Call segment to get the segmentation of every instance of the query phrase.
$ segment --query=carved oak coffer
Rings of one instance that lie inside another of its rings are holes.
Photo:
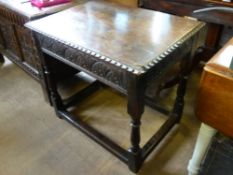
[[[23,26],[24,24],[29,21],[40,18],[44,16],[78,4],[85,1],[81,0],[70,3],[39,9],[35,7],[31,6],[30,2],[25,2],[22,0],[13,1],[9,0],[0,0],[0,55],[1,61],[3,59],[2,55],[6,56],[9,59],[38,81],[41,84],[46,98],[49,98],[48,91],[47,93],[46,83],[43,78],[43,74],[41,64],[41,60],[36,47],[35,46],[35,41],[31,31]],[[75,74],[74,70],[60,65],[59,63],[55,62],[54,65],[59,67],[56,73],[59,75],[66,75]],[[62,76],[56,76],[60,78]]]
[[[24,70],[36,79],[36,80],[40,81],[39,65],[40,61],[38,54],[34,46],[35,45],[32,36],[31,32],[23,26],[25,22],[30,21],[27,17],[20,14],[8,8],[2,4],[0,2],[0,43],[1,53],[11,60],[11,61],[15,63]]]

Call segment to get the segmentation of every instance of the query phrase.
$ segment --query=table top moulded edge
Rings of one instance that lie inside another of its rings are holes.
[[[156,55],[144,65],[138,67],[134,67],[125,63],[122,62],[115,59],[114,56],[107,55],[98,51],[93,50],[89,48],[83,47],[83,46],[76,43],[68,42],[57,37],[55,37],[35,27],[37,25],[33,25],[36,24],[39,20],[35,20],[26,24],[26,26],[37,33],[38,33],[53,39],[66,45],[92,56],[95,56],[96,58],[116,66],[121,69],[123,70],[127,70],[127,71],[137,75],[143,74],[149,70],[155,65],[165,58],[168,55],[178,48],[186,41],[195,34],[201,29],[204,28],[205,24],[203,22],[195,21],[196,25],[189,31],[176,41],[175,41],[169,45],[166,49]],[[99,2],[87,2],[90,4],[96,4]],[[72,9],[71,7],[70,9],[64,11],[59,14],[64,13],[69,10],[73,10]],[[78,6],[72,8],[74,8],[78,7],[83,6],[88,3]],[[152,13],[160,13],[162,12],[157,12],[149,11]],[[51,17],[54,16],[54,15],[49,16]],[[109,4],[110,5],[113,3]],[[179,18],[181,17],[176,17]]]

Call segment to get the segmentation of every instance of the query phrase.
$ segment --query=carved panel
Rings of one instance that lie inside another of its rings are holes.
[[[35,49],[32,49],[35,44],[34,45],[31,39],[25,40],[24,37],[28,38],[32,37],[29,31],[28,30],[23,32],[18,32],[18,29],[23,28],[20,26],[12,24],[7,20],[3,18],[0,17],[0,50],[1,48],[4,55],[5,53],[7,57],[12,61],[18,65],[32,76],[38,80],[40,79],[40,76],[38,70],[39,64],[40,64],[38,56]],[[26,43],[23,46],[22,43]],[[26,49],[29,48],[31,49]],[[23,59],[26,58],[28,59]]]
[[[110,86],[113,83],[115,87],[119,87],[118,88],[123,90],[123,92],[126,88],[125,72],[121,69],[117,69],[116,67],[111,64],[106,62],[107,61],[102,61],[98,54],[94,54],[89,51],[84,51],[77,48],[73,48],[67,45],[60,42],[44,36],[43,36],[39,34],[37,36],[42,47],[43,48],[52,52],[54,54],[50,56],[53,56],[58,55],[60,59],[64,59],[69,61],[82,68],[89,71],[90,72],[100,80],[106,81],[110,82]]]
[[[27,18],[22,15],[18,13],[17,12],[5,7],[4,4],[2,7],[0,4],[0,15],[2,18],[7,19],[10,23],[15,24],[22,26],[26,23],[27,20],[28,22],[28,18]]]
[[[4,42],[5,49],[11,52],[15,57],[15,58],[20,60],[21,58],[21,54],[18,42],[15,34],[14,27],[13,25],[6,20],[5,20],[2,18],[0,18],[1,22],[1,26],[2,38]]]
[[[19,40],[20,47],[22,52],[23,60],[25,62],[33,68],[38,70],[40,67],[40,59],[36,48],[35,45],[33,37],[31,31],[23,27],[19,26],[16,27],[17,36]]]

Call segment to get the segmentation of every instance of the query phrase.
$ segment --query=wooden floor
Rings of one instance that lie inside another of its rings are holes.
[[[129,175],[133,174],[128,169],[128,167],[100,146],[88,138],[66,122],[56,117],[53,110],[44,100],[40,85],[16,66],[7,61],[4,65],[0,66],[0,175]],[[151,155],[146,161],[138,174],[141,175],[187,175],[186,168],[192,153],[199,125],[200,124],[194,116],[193,111],[193,106],[196,89],[200,75],[200,71],[193,73],[189,83],[184,114],[181,123],[171,131],[168,136]],[[108,88],[106,88],[97,92],[78,107],[80,108],[73,111],[96,128],[102,132],[108,133],[106,134],[125,148],[129,148],[129,118],[127,115],[125,106],[126,102],[125,97]],[[143,117],[142,124],[142,145],[155,132],[164,120],[164,116],[147,107]],[[174,92],[171,91],[169,96],[164,101],[169,105],[174,98]],[[61,89],[66,89],[65,85]]]

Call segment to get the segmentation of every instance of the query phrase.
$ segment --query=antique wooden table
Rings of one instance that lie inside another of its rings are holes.
[[[199,41],[205,25],[201,22],[195,21],[158,12],[136,8],[127,8],[111,3],[100,1],[95,2],[90,2],[69,9],[51,16],[47,17],[27,23],[26,26],[34,31],[37,39],[39,49],[64,63],[69,65],[94,77],[100,82],[113,88],[127,95],[128,102],[127,107],[128,113],[131,118],[131,147],[127,151],[105,136],[86,124],[80,120],[75,119],[68,111],[68,107],[73,104],[78,99],[82,99],[84,95],[89,91],[93,91],[93,86],[86,90],[80,92],[76,95],[67,103],[64,102],[58,92],[48,60],[44,57],[43,61],[44,75],[47,80],[54,107],[57,115],[61,118],[65,119],[108,150],[128,165],[133,172],[137,172],[140,168],[143,162],[150,153],[174,125],[180,120],[184,103],[184,98],[185,86],[187,77],[186,72],[189,62],[193,55],[196,48],[200,45]],[[142,148],[140,145],[140,122],[144,109],[145,104],[144,97],[146,88],[154,81],[157,81],[167,73],[175,63],[183,59],[186,65],[181,73],[181,77],[174,106],[167,120],[161,127],[148,141]]]

